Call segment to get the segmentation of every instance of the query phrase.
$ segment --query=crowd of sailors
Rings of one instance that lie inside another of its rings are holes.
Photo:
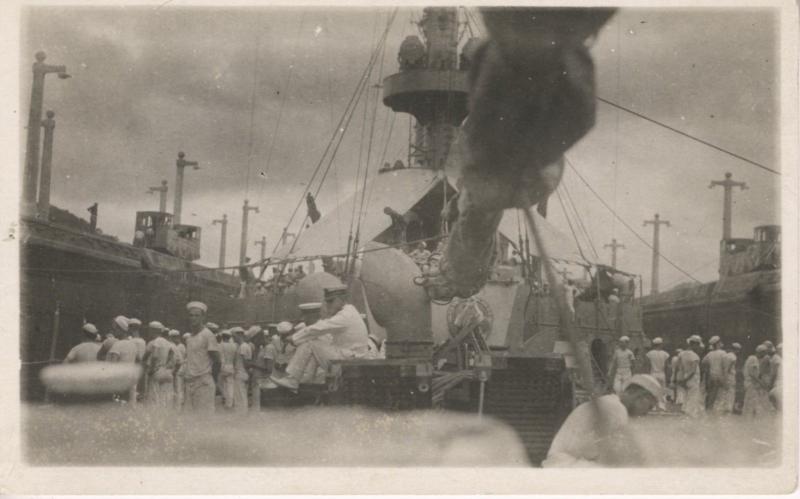
[[[727,346],[719,336],[710,337],[707,348],[699,334],[688,336],[685,348],[676,348],[671,356],[663,347],[663,339],[655,338],[652,342],[652,347],[646,354],[637,356],[629,347],[630,340],[626,335],[620,338],[611,360],[607,379],[611,381],[615,393],[620,395],[635,374],[649,374],[658,381],[662,388],[657,403],[657,410],[666,410],[668,403],[670,409],[682,412],[691,417],[697,417],[707,412],[713,414],[740,414],[749,418],[758,418],[781,409],[781,374],[782,344],[775,345],[769,340],[759,345],[751,352],[744,352],[741,345],[735,342]]]
[[[301,319],[295,322],[285,321],[267,325],[265,330],[259,325],[223,327],[207,321],[208,307],[203,302],[193,301],[186,305],[189,329],[185,332],[169,328],[157,320],[150,321],[143,330],[143,323],[139,319],[120,316],[113,319],[104,336],[92,323],[83,325],[84,341],[73,348],[65,358],[64,363],[97,362],[118,362],[139,364],[142,369],[141,380],[126,393],[113,396],[119,401],[134,404],[141,402],[158,407],[200,412],[212,412],[220,406],[224,410],[240,412],[261,408],[261,390],[284,387],[296,393],[301,383],[324,383],[326,370],[332,360],[383,357],[382,344],[369,334],[364,318],[348,300],[348,292],[344,285],[324,289],[326,318],[322,318],[323,303],[306,303],[299,306]]]

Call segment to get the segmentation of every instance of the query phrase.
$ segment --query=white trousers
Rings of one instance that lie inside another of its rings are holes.
[[[632,371],[628,368],[618,368],[616,371],[613,383],[613,387],[616,394],[620,395],[632,377]]]
[[[306,381],[309,373],[316,373],[317,368],[321,367],[326,371],[331,360],[339,360],[357,357],[356,353],[350,350],[337,347],[324,340],[319,340],[315,339],[299,345],[288,365],[286,369],[287,375],[299,381]]]

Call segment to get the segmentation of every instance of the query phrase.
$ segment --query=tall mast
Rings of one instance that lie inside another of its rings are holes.
[[[456,7],[429,7],[424,9],[422,18],[419,24],[424,37],[424,41],[415,35],[409,36],[402,42],[398,56],[400,71],[384,79],[384,104],[396,112],[410,113],[415,119],[413,153],[414,163],[408,165],[438,170],[443,170],[455,130],[467,115],[467,99],[468,95],[467,76],[468,62],[463,52],[459,61],[458,50],[458,20]]]

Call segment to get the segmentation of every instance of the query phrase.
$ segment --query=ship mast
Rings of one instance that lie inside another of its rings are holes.
[[[398,56],[400,71],[384,79],[384,104],[396,112],[410,113],[415,119],[412,163],[407,166],[443,170],[456,129],[467,115],[467,69],[468,63],[462,51],[461,61],[458,56],[458,19],[456,7],[429,7],[424,9],[422,18],[419,24],[425,40],[415,35],[409,36],[402,42]]]

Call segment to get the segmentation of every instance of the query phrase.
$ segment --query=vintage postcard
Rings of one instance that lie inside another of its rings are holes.
[[[7,494],[739,494],[788,494],[797,487],[798,12],[792,1],[594,4],[586,2],[467,3],[211,2],[161,0],[130,2],[18,2],[2,13],[5,164],[2,203],[5,348],[0,489]]]

